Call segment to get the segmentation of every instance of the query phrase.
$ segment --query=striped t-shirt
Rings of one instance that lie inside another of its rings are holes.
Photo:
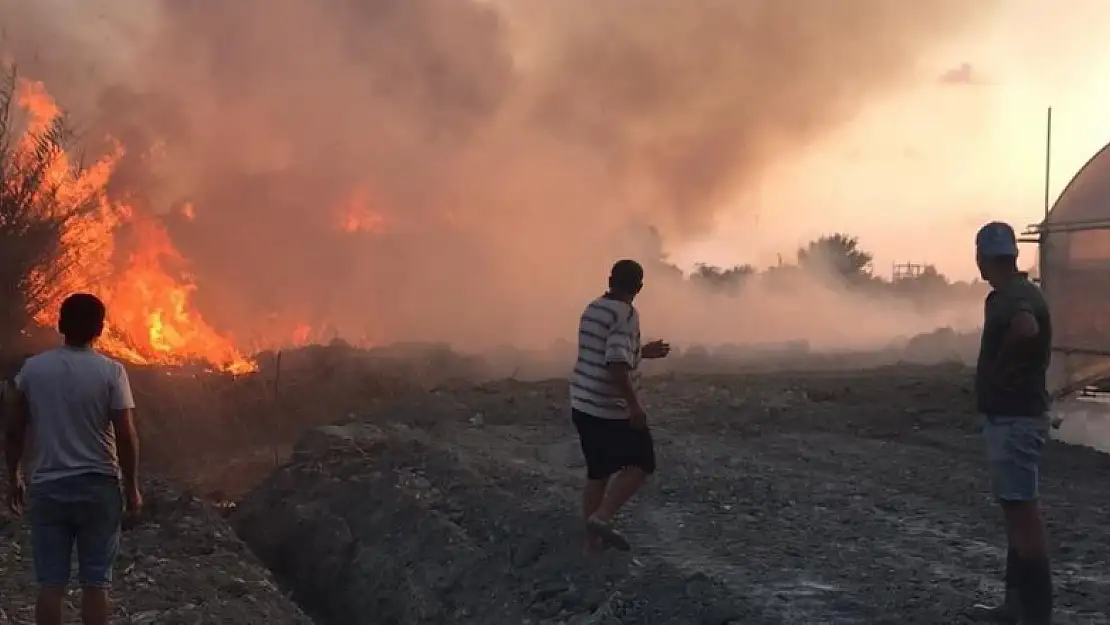
[[[577,361],[570,379],[571,405],[573,409],[601,418],[614,419],[629,419],[627,405],[613,381],[606,365],[617,362],[629,364],[633,387],[639,389],[639,374],[638,369],[641,358],[641,342],[638,313],[631,304],[605,297],[600,297],[591,302],[585,309],[580,318]]]

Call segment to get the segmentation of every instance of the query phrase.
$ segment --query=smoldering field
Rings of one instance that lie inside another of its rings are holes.
[[[993,3],[846,1],[833,4],[760,0],[615,0],[563,2],[446,0],[162,2],[0,0],[1,47],[25,77],[42,81],[82,130],[90,153],[110,134],[127,149],[107,191],[140,211],[161,216],[197,284],[195,303],[209,321],[244,344],[271,343],[301,324],[355,341],[443,340],[470,350],[509,344],[532,348],[571,336],[584,300],[601,292],[609,263],[625,255],[650,261],[711,229],[721,212],[746,210],[737,201],[765,169],[817,144],[880,97],[914,78],[920,56],[989,16]],[[970,326],[977,310],[965,302],[919,311],[899,302],[847,294],[817,277],[777,290],[751,289],[735,299],[709,295],[650,273],[642,303],[646,331],[680,344],[804,340],[819,348],[872,347],[934,326]],[[792,226],[792,216],[769,211],[753,223],[752,237]],[[663,245],[646,234],[648,226],[660,231]]]
[[[988,16],[993,2],[846,0],[589,0],[406,0],[344,1],[0,0],[1,48],[67,108],[93,154],[110,135],[126,149],[106,192],[163,222],[197,286],[192,304],[246,350],[255,342],[286,348],[258,354],[258,373],[236,377],[179,367],[131,368],[149,468],[215,499],[244,499],[236,529],[299,597],[316,597],[315,611],[342,615],[335,589],[398,622],[554,622],[647,622],[653,609],[659,622],[812,622],[832,616],[861,622],[951,622],[957,610],[997,589],[985,573],[1000,567],[997,520],[984,492],[966,369],[959,366],[866,368],[898,360],[960,360],[970,337],[947,330],[879,351],[900,336],[974,324],[979,306],[965,300],[917,305],[836,285],[817,271],[724,297],[680,280],[653,261],[714,226],[766,169],[814,146],[914,75],[919,56]],[[644,259],[649,271],[641,308],[648,337],[664,336],[681,348],[665,363],[651,363],[650,407],[666,465],[656,493],[630,513],[642,563],[615,560],[579,578],[570,511],[581,473],[565,418],[565,382],[519,382],[565,373],[575,321],[586,299],[601,292],[609,263],[622,255]],[[246,597],[256,610],[268,597],[236,569],[229,585],[211,572],[246,557],[189,560],[194,551],[210,554],[212,539],[179,536],[177,519],[158,518],[127,541],[142,558],[118,606],[126,615],[170,621],[172,611],[228,616],[219,601]],[[1105,622],[1100,583],[1102,529],[1105,457],[1053,447],[1049,508],[1067,527],[1051,530],[1070,560],[1059,574],[1064,622]],[[752,237],[792,227],[793,215],[770,212],[753,219]],[[336,342],[290,350],[285,342],[305,325],[323,343],[337,335],[371,350]],[[384,431],[372,448],[351,436],[339,447],[325,433]],[[294,507],[334,525],[287,522]],[[789,347],[766,354],[753,344],[787,342]],[[200,529],[226,538],[226,527],[214,520]],[[305,428],[338,420],[349,424],[306,434]],[[350,563],[375,562],[365,581]],[[774,374],[719,375],[774,366]],[[188,580],[164,573],[184,562]],[[397,541],[396,527],[421,528]],[[414,561],[431,575],[411,577]],[[302,454],[288,454],[303,434]]]

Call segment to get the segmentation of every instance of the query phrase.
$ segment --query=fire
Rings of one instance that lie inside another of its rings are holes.
[[[364,186],[354,190],[340,209],[339,226],[343,231],[348,233],[367,232],[380,234],[386,231],[388,223],[384,215],[372,209],[370,192]]]
[[[29,277],[34,299],[39,302],[34,321],[52,327],[62,299],[72,292],[91,292],[103,299],[109,311],[108,327],[98,346],[107,353],[136,364],[167,364],[206,363],[222,371],[237,374],[258,370],[256,364],[237,350],[233,342],[210,326],[191,304],[196,285],[185,275],[176,275],[171,271],[187,264],[173,244],[163,226],[155,218],[139,214],[129,206],[109,199],[104,189],[125,151],[117,142],[116,148],[79,174],[66,152],[55,153],[46,181],[58,190],[59,205],[66,210],[92,199],[96,210],[84,211],[66,221],[61,236],[61,253],[49,272]],[[20,81],[16,103],[27,115],[27,130],[16,150],[17,159],[35,149],[35,139],[52,125],[62,112],[40,82]],[[125,233],[134,241],[123,254],[117,244]],[[190,204],[185,214],[190,217],[194,210]]]
[[[231,373],[245,373],[255,370],[255,365],[241,354],[228,339],[217,333],[191,306],[191,297],[197,286],[186,278],[174,278],[167,267],[186,264],[161,224],[150,219],[132,218],[128,223],[139,243],[117,278],[101,291],[112,314],[113,327],[132,344],[140,345],[145,363],[181,364],[203,360]]]
[[[294,328],[293,335],[293,342],[294,346],[305,346],[308,342],[312,331],[312,327],[305,323],[300,323]]]

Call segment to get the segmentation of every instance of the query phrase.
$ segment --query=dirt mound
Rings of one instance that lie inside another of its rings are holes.
[[[907,343],[904,349],[904,356],[907,361],[916,363],[959,362],[970,364],[974,364],[978,352],[980,331],[964,332],[958,332],[950,328],[941,328],[931,332],[919,334],[911,338]]]
[[[277,589],[269,574],[235,535],[220,515],[196,499],[176,491],[157,481],[146,484],[147,511],[143,523],[124,533],[113,593],[115,603],[113,622],[158,625],[222,623],[264,623],[276,625],[311,625],[311,621]],[[21,520],[7,516],[0,519],[0,571],[0,624],[33,624],[34,583],[27,525]],[[71,622],[77,622],[79,596],[75,593],[70,596],[68,612]]]
[[[469,391],[414,396],[348,423],[316,429],[302,439],[293,458],[242,502],[232,524],[321,623],[471,624],[769,623],[960,623],[962,609],[997,594],[1005,546],[982,466],[967,370],[950,367],[891,367],[865,373],[655,377],[646,384],[661,468],[651,486],[619,520],[636,545],[631,556],[611,553],[591,566],[580,557],[576,512],[583,467],[565,411],[565,383],[500,383]],[[1044,486],[1055,553],[1061,623],[1110,622],[1110,594],[1105,592],[1110,484],[1105,479],[1110,460],[1092,451],[1055,444],[1049,448]]]

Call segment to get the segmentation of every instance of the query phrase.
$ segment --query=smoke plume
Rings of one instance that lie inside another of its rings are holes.
[[[344,337],[375,340],[446,339],[464,345],[539,344],[570,335],[584,300],[602,290],[608,265],[617,258],[655,253],[642,233],[651,224],[671,243],[710,230],[717,215],[763,171],[846,123],[874,98],[902,85],[923,52],[977,22],[991,2],[855,0],[493,0],[149,0],[0,0],[1,43],[27,76],[42,80],[94,140],[108,132],[128,148],[111,190],[146,211],[163,214],[198,283],[198,304],[214,323],[244,338],[270,323],[327,325]],[[652,332],[683,340],[817,337],[833,344],[874,340],[908,328],[902,312],[872,313],[877,323],[846,324],[868,307],[831,292],[707,301],[677,285],[653,287],[649,274],[643,315]]]

